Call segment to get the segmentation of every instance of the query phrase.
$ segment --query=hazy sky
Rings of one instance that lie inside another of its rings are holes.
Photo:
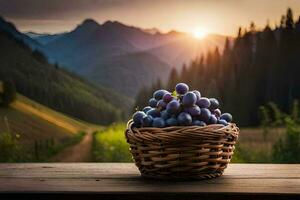
[[[101,23],[107,20],[116,20],[126,24],[146,28],[156,27],[164,31],[168,31],[172,29],[187,32],[192,32],[196,27],[201,27],[212,33],[217,33],[229,35],[235,35],[239,26],[248,27],[251,21],[255,22],[257,26],[264,26],[269,18],[271,26],[280,21],[280,16],[286,12],[287,7],[291,7],[294,12],[294,17],[298,19],[300,12],[300,0],[0,0],[0,14],[15,23],[20,30],[25,31],[48,32],[61,32],[70,30],[86,18],[92,18]]]

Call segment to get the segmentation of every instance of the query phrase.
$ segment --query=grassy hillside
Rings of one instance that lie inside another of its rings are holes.
[[[45,161],[59,151],[65,147],[80,141],[83,135],[82,132],[93,131],[101,129],[103,127],[98,126],[74,119],[61,113],[57,112],[39,104],[21,95],[18,95],[16,100],[8,107],[0,107],[0,156],[4,152],[9,151],[14,154],[14,150],[16,155],[10,155],[10,161],[14,162],[19,161]]]
[[[98,125],[88,123],[71,117],[61,113],[53,110],[34,101],[22,95],[18,94],[17,96],[17,100],[11,103],[10,107],[11,107],[24,113],[26,113],[37,117],[66,130],[72,133],[78,133],[79,131],[83,131],[89,129],[101,129],[102,127]]]
[[[94,123],[103,124],[107,124],[122,119],[126,114],[132,103],[129,98],[124,97],[103,87],[96,87],[69,73],[59,68],[59,67],[48,64],[43,55],[37,52],[33,52],[23,43],[17,40],[11,35],[4,32],[0,32],[0,80],[8,79],[12,80],[15,84],[18,92],[40,103],[58,111],[62,112],[80,119]]]

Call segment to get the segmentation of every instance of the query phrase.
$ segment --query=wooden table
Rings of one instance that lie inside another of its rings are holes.
[[[116,163],[64,164],[0,164],[0,199],[4,200],[12,198],[27,199],[110,199],[128,199],[132,200],[139,199],[147,199],[151,200],[162,199],[187,199],[191,200],[200,199],[219,199],[217,200],[230,199],[300,199],[300,165],[247,164],[230,164],[222,177],[214,179],[202,181],[193,181],[169,182],[165,181],[149,180],[141,178],[137,169],[133,164]]]

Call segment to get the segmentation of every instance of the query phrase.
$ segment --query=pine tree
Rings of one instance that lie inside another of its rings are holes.
[[[288,8],[286,16],[285,24],[285,28],[288,29],[292,29],[294,28],[294,24],[293,13],[291,9],[292,8]]]
[[[286,20],[286,18],[283,14],[281,17],[280,24],[280,28],[283,29],[285,28]]]
[[[253,35],[256,31],[256,27],[253,21],[252,23],[251,21],[250,26],[250,31]]]

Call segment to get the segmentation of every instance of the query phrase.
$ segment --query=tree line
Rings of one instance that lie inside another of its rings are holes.
[[[164,87],[167,89],[172,90],[177,82],[185,82],[193,88],[198,89],[206,96],[217,97],[223,104],[222,110],[230,112],[235,116],[235,121],[244,126],[249,126],[258,125],[260,122],[258,111],[260,106],[272,102],[278,105],[280,109],[287,113],[290,110],[293,100],[300,98],[300,80],[299,76],[300,72],[300,17],[295,23],[292,9],[288,8],[286,14],[281,17],[280,24],[273,28],[267,23],[264,29],[258,31],[253,21],[248,28],[239,28],[237,36],[232,43],[227,37],[227,39],[222,53],[218,48],[211,50],[205,55],[201,55],[196,58],[188,65],[184,65],[179,73],[174,67],[171,72],[168,80],[166,84],[162,84],[159,79],[151,88],[143,88],[137,96],[135,105],[139,107],[145,106],[149,97],[155,89]]]

